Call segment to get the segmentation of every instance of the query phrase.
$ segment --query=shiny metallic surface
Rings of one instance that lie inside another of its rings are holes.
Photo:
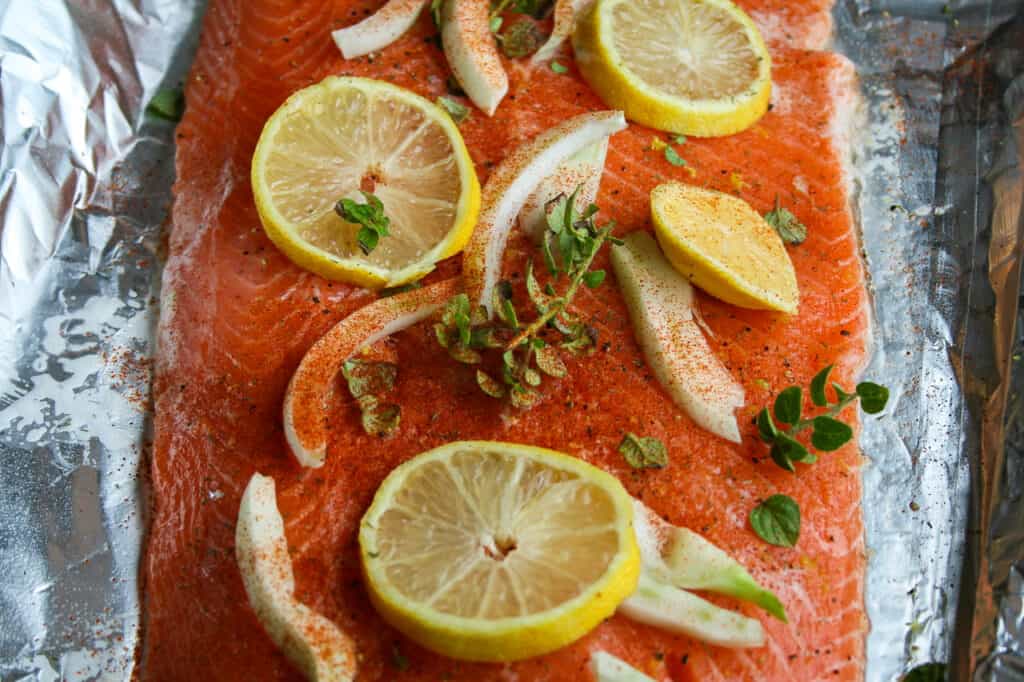
[[[0,3],[0,96],[4,147],[0,155],[0,535],[0,680],[120,680],[131,674],[139,632],[139,564],[146,514],[143,458],[147,440],[149,373],[159,282],[160,227],[169,204],[173,169],[173,124],[144,115],[146,103],[162,85],[176,85],[186,74],[201,11],[198,0],[107,0],[102,2],[14,1]]]
[[[202,0],[9,1],[0,3],[0,110],[4,143],[0,163],[0,680],[119,680],[134,672],[140,619],[138,571],[146,519],[145,456],[149,431],[149,385],[160,276],[160,228],[168,207],[173,173],[173,124],[146,116],[145,104],[161,86],[176,86],[186,75],[204,4]],[[1012,217],[1014,188],[1020,186],[1020,145],[1011,128],[1024,100],[1024,69],[1009,51],[985,50],[1014,13],[1024,11],[1019,0],[932,2],[928,0],[837,0],[834,47],[856,62],[864,88],[851,168],[872,289],[875,346],[864,375],[890,386],[893,398],[883,418],[864,421],[864,509],[868,546],[867,608],[870,621],[867,681],[894,680],[918,663],[953,660],[953,679],[1024,680],[1024,361],[1020,325],[1014,333],[1007,290],[1019,291],[1019,233],[991,229],[998,215]],[[1008,88],[1001,100],[970,86],[973,65],[986,63]],[[997,264],[988,262],[1001,243],[992,234],[1010,239]],[[990,401],[1003,390],[1003,404]]]

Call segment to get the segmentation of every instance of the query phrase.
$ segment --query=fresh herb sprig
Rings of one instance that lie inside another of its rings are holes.
[[[826,452],[837,450],[854,436],[851,427],[836,418],[846,407],[859,400],[862,409],[869,414],[877,414],[884,409],[889,397],[889,389],[871,382],[863,382],[858,384],[854,393],[848,393],[837,383],[831,382],[837,400],[831,401],[827,395],[828,379],[834,365],[830,365],[818,373],[811,381],[810,392],[812,402],[818,407],[827,408],[823,413],[813,417],[803,417],[803,390],[797,386],[790,386],[779,393],[774,402],[771,413],[767,407],[759,413],[756,420],[761,439],[771,446],[770,455],[777,465],[791,472],[795,471],[795,463],[814,463],[818,457],[796,439],[797,434],[812,428],[811,443],[817,450]],[[775,424],[776,420],[786,426],[781,429]]]
[[[383,205],[380,199],[372,193],[361,191],[366,200],[366,204],[361,204],[351,199],[343,198],[335,204],[335,212],[343,219],[349,222],[360,226],[357,236],[357,242],[362,252],[368,256],[378,245],[381,238],[389,235],[390,219],[385,215]]]
[[[448,301],[435,328],[437,340],[460,363],[483,366],[475,371],[478,385],[485,394],[495,398],[508,397],[515,407],[527,408],[536,403],[544,376],[560,378],[568,372],[560,351],[581,354],[590,351],[596,343],[596,332],[568,308],[581,286],[595,288],[603,284],[606,271],[590,269],[594,259],[606,241],[619,242],[612,235],[614,221],[598,227],[595,221],[598,208],[592,204],[580,213],[576,205],[579,187],[573,194],[556,198],[547,206],[547,224],[541,247],[542,257],[552,281],[542,287],[535,274],[532,260],[527,263],[525,278],[526,290],[533,307],[533,320],[525,322],[516,308],[510,282],[500,282],[494,291],[492,302],[495,318],[491,318],[483,306],[473,306],[467,295],[461,294]],[[483,367],[487,350],[500,353],[500,380]],[[565,289],[560,294],[553,285],[567,281]]]
[[[807,236],[807,227],[799,221],[793,213],[786,208],[782,207],[777,194],[774,208],[764,216],[765,221],[774,228],[786,244],[798,245],[803,243]]]
[[[363,429],[367,434],[383,437],[391,435],[399,427],[401,414],[399,405],[382,402],[381,395],[393,389],[399,368],[395,364],[386,362],[375,362],[352,359],[343,364],[342,373],[347,383],[350,394],[355,398],[360,408]]]

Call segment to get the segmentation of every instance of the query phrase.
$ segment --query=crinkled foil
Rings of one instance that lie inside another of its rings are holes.
[[[838,0],[835,47],[857,63],[866,96],[852,169],[873,295],[875,345],[866,374],[891,386],[893,400],[885,418],[867,420],[861,442],[866,456],[864,509],[869,552],[867,598],[870,621],[867,681],[894,680],[919,662],[952,661],[951,678],[1003,681],[1024,679],[1024,342],[1015,319],[1020,281],[1024,71],[1019,24],[1007,24],[1014,12],[1024,12],[1020,0],[945,3],[926,0]],[[138,570],[145,527],[149,385],[160,271],[159,244],[173,173],[173,125],[145,117],[144,106],[161,85],[177,85],[187,72],[204,4],[202,0],[115,0],[0,2],[0,101],[4,147],[0,157],[0,664],[0,680],[126,680],[134,670],[140,619]]]
[[[98,1],[16,0],[0,3],[0,101],[4,147],[0,155],[0,525],[0,680],[121,680],[131,675],[139,632],[139,563],[146,518],[144,459],[147,438],[150,368],[158,301],[160,226],[167,213],[173,176],[173,124],[145,116],[145,105],[160,87],[177,85],[189,68],[201,10],[199,0],[102,0]]]

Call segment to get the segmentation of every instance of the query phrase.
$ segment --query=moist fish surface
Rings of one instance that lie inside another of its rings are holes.
[[[378,54],[345,62],[330,39],[331,30],[357,22],[384,3],[356,0],[211,0],[186,93],[188,108],[177,130],[177,179],[164,281],[155,392],[156,434],[151,464],[154,503],[145,561],[145,624],[139,676],[144,680],[301,680],[301,676],[267,638],[248,604],[234,556],[234,527],[241,493],[253,472],[274,476],[295,568],[298,598],[348,631],[360,651],[358,680],[589,681],[588,656],[598,648],[615,654],[658,680],[856,680],[864,678],[864,555],[859,452],[854,442],[791,475],[771,463],[751,419],[780,389],[807,382],[820,368],[835,362],[838,381],[851,384],[864,361],[869,332],[865,282],[844,167],[858,83],[850,63],[835,54],[814,50],[827,40],[830,10],[826,1],[748,0],[741,2],[763,29],[773,54],[773,107],[759,123],[737,136],[672,143],[687,165],[675,167],[650,142],[668,136],[636,125],[612,138],[599,198],[601,216],[619,221],[618,233],[650,228],[648,194],[659,183],[673,179],[739,195],[763,213],[779,199],[808,226],[807,242],[789,249],[801,291],[799,315],[737,309],[699,293],[698,305],[713,348],[747,392],[747,405],[738,414],[744,442],[733,445],[696,427],[670,400],[646,368],[614,279],[575,299],[598,333],[597,352],[568,360],[569,377],[545,382],[543,402],[525,413],[482,396],[470,371],[446,357],[425,325],[401,333],[372,349],[400,365],[394,402],[402,404],[402,428],[386,441],[362,433],[357,406],[339,396],[331,411],[332,435],[323,469],[301,469],[287,452],[280,409],[287,383],[305,352],[328,328],[377,295],[301,271],[273,247],[260,226],[249,183],[250,159],[265,119],[294,91],[334,74],[382,78],[433,99],[446,93],[447,68],[427,11],[405,37]],[[747,605],[714,596],[711,600],[762,620],[769,640],[764,648],[744,651],[723,650],[613,616],[573,646],[536,659],[499,666],[457,662],[426,651],[405,639],[375,614],[362,587],[356,541],[358,523],[379,484],[395,466],[420,452],[457,439],[493,439],[528,443],[572,453],[616,475],[631,493],[671,522],[698,531],[736,557],[786,604],[791,622],[784,624]],[[578,75],[567,45],[555,59],[570,68],[563,74],[525,60],[506,61],[511,91],[491,119],[476,110],[461,127],[482,181],[510,149],[573,114],[605,108]],[[792,496],[803,510],[802,536],[794,549],[769,546],[755,536],[746,518],[759,501],[777,492]],[[633,471],[616,450],[625,431],[657,437],[669,447],[670,464],[662,470]],[[519,281],[534,247],[514,236],[505,257],[505,276]],[[441,264],[431,281],[458,273],[457,258]],[[595,266],[608,268],[606,252]]]

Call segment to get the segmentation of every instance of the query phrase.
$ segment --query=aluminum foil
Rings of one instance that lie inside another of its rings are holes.
[[[146,518],[145,456],[149,424],[149,385],[160,271],[160,237],[173,175],[173,125],[145,116],[145,104],[161,86],[176,86],[187,72],[204,4],[202,0],[0,1],[0,101],[4,147],[0,155],[0,681],[127,679],[134,671],[140,619],[138,569]],[[866,531],[870,552],[867,597],[870,624],[867,680],[894,680],[919,662],[951,661],[954,679],[1020,680],[1024,678],[1024,364],[1020,326],[1014,327],[1020,281],[1020,206],[1024,40],[1008,22],[1021,1],[840,0],[835,11],[836,49],[853,59],[861,74],[866,99],[853,173],[873,294],[875,345],[866,373],[893,388],[892,406],[884,420],[869,419],[863,432]]]
[[[189,68],[201,2],[176,0],[113,0],[99,1],[23,0],[0,3],[0,100],[4,146],[0,156],[0,532],[0,680],[125,680],[133,669],[140,624],[138,570],[146,513],[143,458],[147,436],[149,369],[158,301],[160,229],[168,208],[173,177],[173,125],[144,115],[145,105],[160,87],[178,84]]]

